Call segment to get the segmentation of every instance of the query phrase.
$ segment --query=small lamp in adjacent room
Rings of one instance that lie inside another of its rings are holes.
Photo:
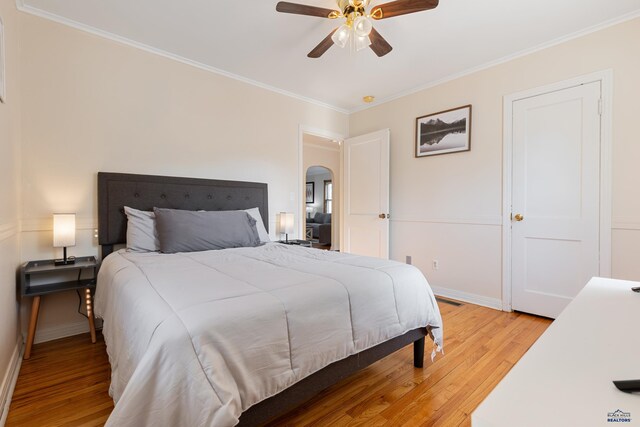
[[[314,208],[312,206],[308,206],[306,207],[307,217],[308,219],[312,218]]]
[[[293,233],[294,229],[294,217],[293,213],[281,212],[280,211],[278,221],[278,226],[280,234],[285,234],[285,242],[288,242],[288,234]]]
[[[75,263],[75,257],[67,257],[67,247],[76,245],[76,239],[75,213],[72,214],[53,214],[53,247],[63,247],[63,258],[54,260],[54,265],[67,265]]]

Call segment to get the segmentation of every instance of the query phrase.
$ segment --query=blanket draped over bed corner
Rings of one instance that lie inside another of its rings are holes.
[[[116,252],[105,259],[99,272],[95,311],[104,321],[104,334],[112,370],[110,393],[116,404],[106,426],[234,426],[243,411],[333,362],[420,327],[431,326],[435,344],[442,345],[442,321],[432,292],[421,272],[414,267],[393,261],[271,243],[258,247],[175,254]]]

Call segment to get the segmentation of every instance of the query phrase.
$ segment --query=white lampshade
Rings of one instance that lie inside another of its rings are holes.
[[[278,219],[278,229],[281,234],[292,234],[294,230],[294,213],[280,212]]]
[[[75,246],[76,229],[75,222],[76,214],[53,214],[53,247],[64,247]]]

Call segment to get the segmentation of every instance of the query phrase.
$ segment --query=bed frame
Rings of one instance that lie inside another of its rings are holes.
[[[126,243],[126,216],[124,212],[124,206],[142,210],[151,210],[155,207],[194,210],[236,210],[258,207],[267,231],[269,227],[267,184],[261,183],[114,173],[99,172],[98,177],[98,206],[99,240],[103,259],[114,251],[114,245],[122,245]],[[239,426],[250,426],[261,425],[295,408],[328,387],[348,377],[357,371],[412,343],[414,347],[414,367],[423,368],[425,337],[428,333],[427,328],[419,328],[344,359],[333,363],[277,394],[253,406],[243,413],[240,419]]]

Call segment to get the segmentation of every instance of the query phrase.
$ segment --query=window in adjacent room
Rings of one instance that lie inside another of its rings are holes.
[[[324,213],[332,213],[332,181],[330,180],[325,180],[324,183]]]

